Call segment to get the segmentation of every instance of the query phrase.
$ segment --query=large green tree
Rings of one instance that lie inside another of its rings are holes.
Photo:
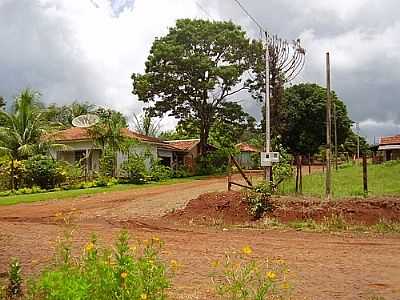
[[[160,116],[167,113],[183,122],[189,121],[198,123],[201,149],[204,154],[211,129],[217,119],[225,109],[229,109],[229,97],[247,88],[243,81],[243,74],[250,68],[249,57],[251,56],[253,43],[239,26],[229,22],[182,19],[177,21],[176,26],[170,29],[168,35],[155,39],[146,63],[145,74],[132,74],[133,84],[133,94],[137,94],[140,101],[153,103],[150,109],[151,114]]]
[[[284,104],[287,112],[286,121],[287,126],[285,131],[281,138],[282,142],[297,159],[298,165],[298,171],[301,171],[301,157],[305,155],[312,155],[318,152],[320,147],[326,143],[326,97],[327,93],[326,89],[316,84],[298,84],[286,89],[284,95]],[[336,106],[337,132],[337,137],[338,145],[343,144],[351,131],[350,129],[352,122],[348,116],[346,106],[337,96],[333,91],[332,93],[332,101]]]

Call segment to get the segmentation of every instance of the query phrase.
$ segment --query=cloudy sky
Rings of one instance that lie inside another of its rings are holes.
[[[42,100],[48,103],[55,102],[62,104],[75,100],[88,101],[117,109],[128,115],[141,110],[141,105],[131,93],[130,75],[134,72],[142,72],[149,49],[154,38],[165,34],[178,18],[230,19],[240,24],[252,35],[257,34],[257,28],[241,11],[234,0],[43,0],[0,0],[0,94],[10,101],[22,88],[29,87],[42,92]],[[330,51],[332,63],[332,87],[345,102],[354,121],[360,122],[361,134],[369,137],[370,141],[379,136],[400,133],[400,107],[398,98],[400,88],[400,3],[396,0],[240,0],[268,30],[290,40],[299,37],[307,51],[307,65],[298,80],[324,84],[324,60],[326,51]],[[256,116],[259,108],[250,98],[241,103]],[[171,126],[171,121],[165,120],[165,126]]]

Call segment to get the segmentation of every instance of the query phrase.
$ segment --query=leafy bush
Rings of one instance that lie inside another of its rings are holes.
[[[187,168],[183,166],[181,166],[176,169],[172,171],[172,177],[175,178],[185,178],[191,176],[191,175]]]
[[[196,175],[205,175],[218,174],[226,172],[228,162],[229,152],[222,150],[217,150],[198,157],[196,167]]]
[[[162,165],[160,160],[152,158],[151,161],[150,176],[152,181],[162,181],[173,177],[173,173],[171,169],[172,168]]]
[[[99,172],[101,177],[109,177],[109,178],[114,176],[114,167],[115,157],[115,153],[109,150],[105,149],[99,160]]]
[[[146,183],[150,178],[146,166],[146,156],[144,155],[136,154],[136,153],[130,155],[127,160],[124,161],[121,168],[126,174],[126,175],[131,183],[140,184]]]
[[[279,163],[277,163],[273,165],[273,187],[272,191],[275,192],[278,188],[281,183],[285,180],[292,177],[293,175],[292,157],[291,156],[281,145],[278,149],[279,149],[280,156]]]
[[[59,162],[48,157],[39,155],[30,158],[24,162],[26,172],[24,173],[26,186],[31,186],[36,185],[43,189],[51,189],[60,184],[66,181],[66,174],[63,168]]]
[[[255,186],[253,190],[247,193],[246,198],[247,203],[249,212],[256,218],[260,218],[267,211],[271,209],[270,198],[272,192],[270,184],[266,181],[262,181]]]
[[[4,160],[0,162],[0,174],[4,175],[0,177],[0,181],[1,189],[10,189],[11,187],[11,162],[8,160]],[[26,169],[24,164],[23,161],[14,161],[14,173],[15,187],[17,188],[23,186],[26,172]]]
[[[222,299],[237,300],[282,299],[289,299],[291,290],[288,280],[289,274],[289,270],[286,264],[282,259],[272,260],[267,260],[265,263],[257,261],[251,257],[252,253],[252,248],[248,246],[244,246],[241,253],[226,254],[223,262],[217,261],[211,263],[215,270],[212,274],[212,281],[217,293]]]
[[[166,265],[158,258],[163,244],[157,237],[133,247],[129,247],[129,235],[123,231],[119,237],[114,251],[107,249],[99,249],[94,237],[85,247],[83,256],[77,259],[71,259],[71,246],[68,242],[61,244],[60,255],[54,267],[43,272],[38,279],[32,282],[29,289],[29,299],[33,300],[46,299],[50,300],[89,299],[103,300],[116,299],[160,299],[166,299],[166,290],[170,285]]]
[[[6,289],[6,299],[19,299],[22,295],[22,281],[21,270],[21,266],[18,260],[14,259],[11,263],[9,268],[8,277],[8,285]]]

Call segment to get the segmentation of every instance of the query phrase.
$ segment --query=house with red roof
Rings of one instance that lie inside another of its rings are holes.
[[[179,150],[179,152],[176,152],[176,164],[179,166],[185,166],[189,172],[194,172],[196,168],[196,161],[200,154],[200,139],[187,139],[183,140],[174,140],[166,141],[164,142]],[[213,145],[208,144],[206,148],[207,151],[212,151],[216,149]]]
[[[235,157],[241,167],[245,169],[251,169],[258,168],[259,166],[257,162],[258,160],[254,158],[260,156],[260,150],[254,146],[246,143],[240,143],[235,146],[236,148],[239,152]]]
[[[381,137],[380,140],[378,150],[383,156],[384,161],[396,160],[400,160],[400,135],[393,135],[395,136],[391,136]]]
[[[52,156],[58,160],[66,161],[72,164],[85,161],[87,174],[93,174],[99,170],[99,164],[102,152],[101,146],[97,145],[87,129],[84,128],[73,127],[50,134],[46,137],[59,144],[66,145],[65,149],[59,150],[52,150]],[[181,165],[190,168],[193,166],[192,162],[184,158],[189,157],[195,158],[197,154],[197,150],[195,150],[197,143],[192,140],[178,142],[174,141],[166,142],[154,137],[146,136],[130,130],[127,127],[121,130],[122,135],[129,139],[137,141],[139,143],[134,143],[129,151],[132,153],[142,154],[146,152],[151,154],[155,158],[160,159],[162,164],[174,168]],[[117,153],[117,174],[120,174],[122,164],[128,157],[128,153]]]

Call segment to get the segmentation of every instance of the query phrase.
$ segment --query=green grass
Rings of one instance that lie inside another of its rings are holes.
[[[0,197],[0,206],[12,205],[22,203],[29,203],[50,200],[57,200],[69,198],[74,198],[86,195],[90,195],[102,193],[106,193],[118,191],[122,191],[141,188],[148,188],[179,183],[190,182],[196,180],[201,180],[207,178],[207,176],[196,176],[194,177],[183,178],[175,179],[170,179],[165,181],[159,182],[150,183],[141,185],[129,184],[120,184],[109,187],[101,187],[82,189],[60,191],[40,193],[33,194],[19,195],[15,195]]]
[[[400,234],[400,223],[389,221],[381,218],[376,224],[370,225],[348,223],[341,215],[331,215],[330,217],[326,217],[318,222],[312,219],[302,220],[295,220],[284,224],[275,218],[265,218],[261,226],[268,229],[293,229],[297,231],[316,232],[359,232],[364,233],[387,234]]]
[[[400,196],[400,161],[393,161],[384,164],[376,165],[368,164],[368,184],[369,196]],[[363,190],[362,167],[361,165],[346,165],[341,167],[338,171],[332,170],[333,184],[333,194],[334,198],[353,197],[360,197],[364,195]],[[324,197],[325,193],[325,173],[316,173],[311,175],[303,176],[303,194],[305,195],[319,197]],[[295,193],[295,178],[284,182],[280,188],[281,193],[286,194],[291,194]]]

